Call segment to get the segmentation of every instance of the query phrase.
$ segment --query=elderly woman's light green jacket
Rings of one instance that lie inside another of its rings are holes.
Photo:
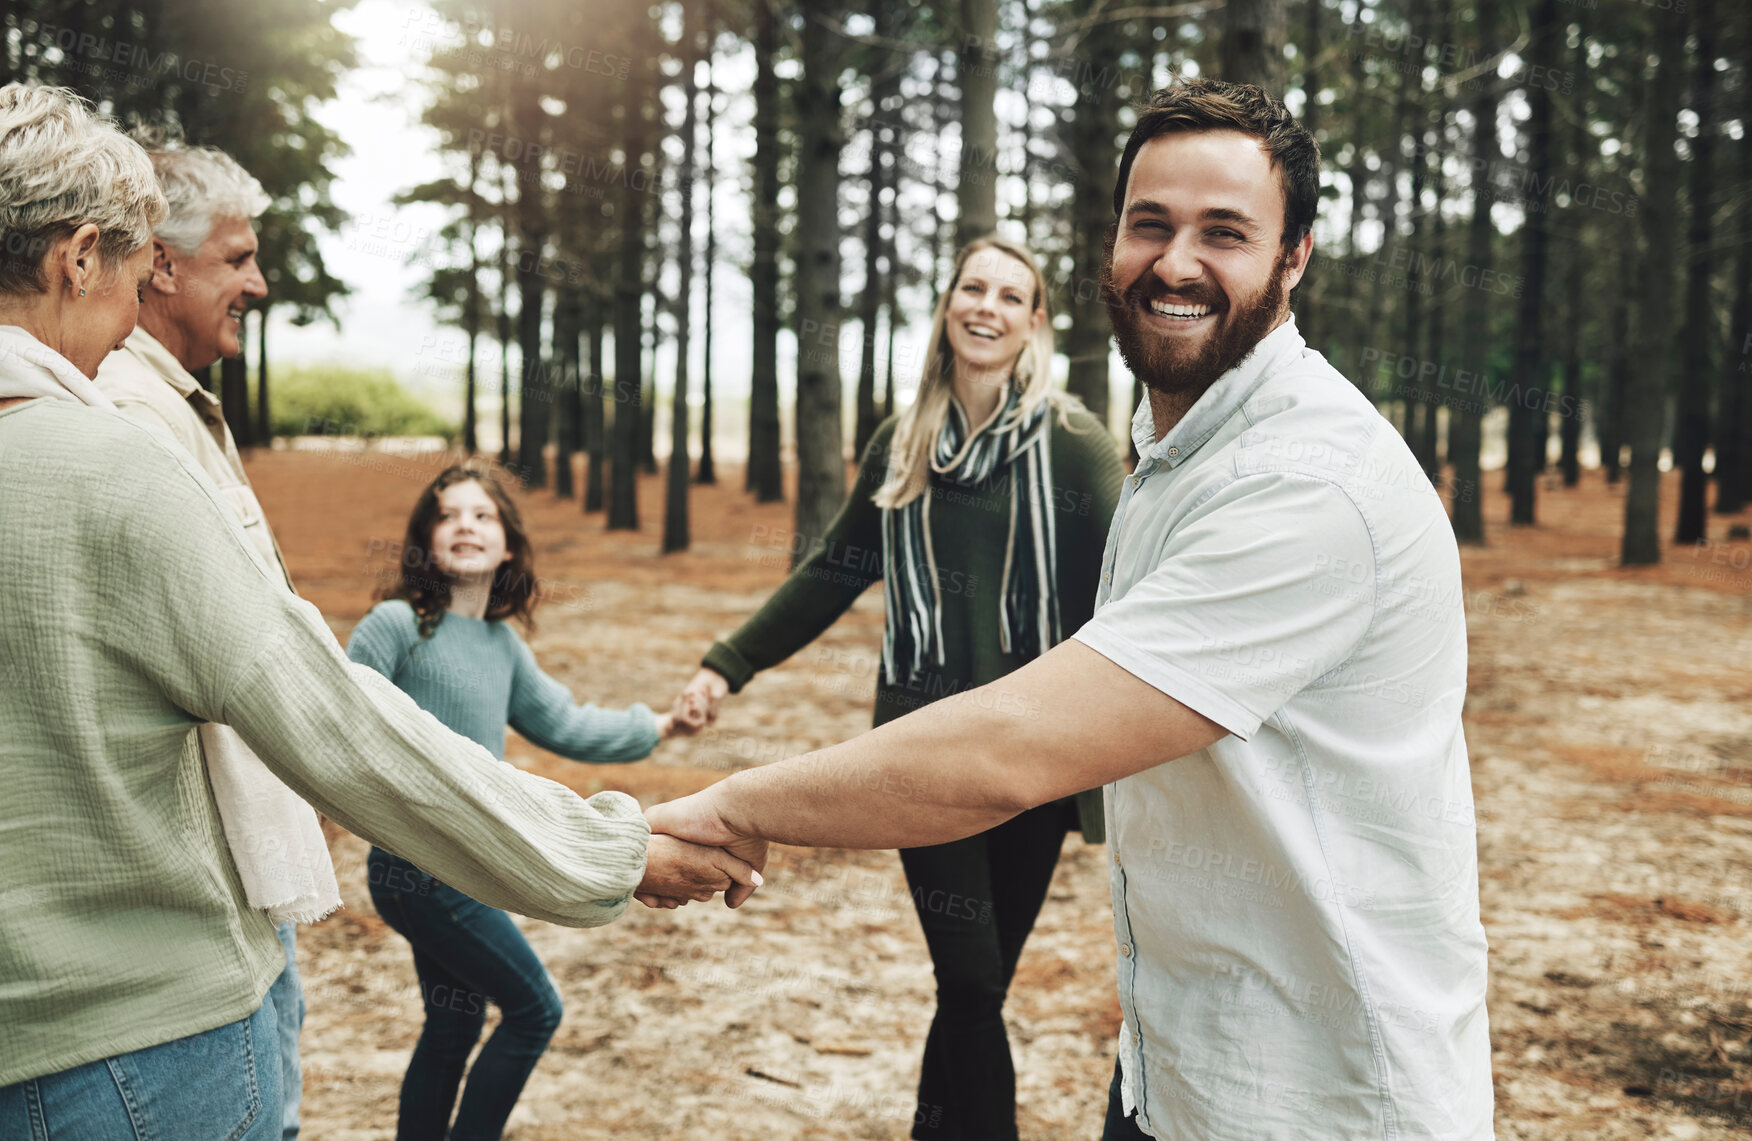
[[[283,965],[281,947],[265,914],[248,906],[219,824],[193,731],[205,720],[230,724],[285,783],[326,815],[485,903],[568,925],[596,926],[621,914],[642,874],[649,830],[633,798],[609,792],[585,801],[560,785],[517,770],[443,727],[375,672],[349,663],[317,610],[269,580],[213,486],[185,454],[117,412],[40,399],[0,411],[0,1086],[217,1027],[251,1014]]]

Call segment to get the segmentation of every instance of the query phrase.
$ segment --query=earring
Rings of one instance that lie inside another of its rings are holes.
[[[86,291],[83,287],[79,291],[79,297],[86,297]]]

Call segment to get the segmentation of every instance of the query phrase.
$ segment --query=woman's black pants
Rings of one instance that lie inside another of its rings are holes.
[[[1014,1069],[1002,1015],[1007,989],[1047,891],[1067,830],[1075,818],[1074,802],[1060,800],[1028,811],[984,833],[946,844],[900,851],[910,890],[932,958],[937,985],[937,1007],[926,1042],[912,1137],[921,1141],[1008,1141],[1016,1138]]]

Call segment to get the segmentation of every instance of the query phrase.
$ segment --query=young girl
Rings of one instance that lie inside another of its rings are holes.
[[[535,600],[531,548],[514,504],[488,474],[452,466],[423,491],[409,520],[399,580],[358,625],[347,646],[350,659],[375,668],[451,729],[503,758],[507,725],[540,747],[583,762],[629,762],[646,757],[663,737],[693,728],[673,712],[656,716],[644,703],[619,712],[574,703],[567,687],[545,674],[506,619],[516,617],[528,624]],[[427,1017],[401,1088],[397,1141],[497,1139],[531,1071],[560,1023],[562,1005],[544,968],[511,918],[443,884],[397,856],[373,846],[369,859],[369,892],[383,920],[411,943]],[[503,1019],[471,1068],[453,1127],[450,1120],[469,1055],[481,1033],[488,1001],[498,1005]]]

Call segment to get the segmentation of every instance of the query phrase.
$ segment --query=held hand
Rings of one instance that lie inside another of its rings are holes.
[[[712,788],[690,796],[653,806],[645,814],[655,836],[661,833],[687,840],[697,845],[712,845],[747,863],[757,872],[765,866],[768,846],[766,839],[738,833],[726,823],[713,805]],[[739,884],[726,893],[726,904],[736,908],[753,893],[753,888]]]
[[[692,900],[706,901],[719,891],[726,891],[730,907],[739,906],[763,881],[755,867],[720,848],[695,844],[669,835],[653,833],[649,843],[645,874],[634,894],[647,906],[673,908]]]
[[[677,696],[670,711],[659,719],[660,727],[665,729],[664,735],[693,736],[710,724],[711,716],[707,701],[701,694],[689,691]]]
[[[704,708],[705,724],[709,725],[715,722],[721,702],[729,694],[729,683],[721,674],[709,668],[703,667],[696,672],[684,690],[680,700],[691,699]]]

